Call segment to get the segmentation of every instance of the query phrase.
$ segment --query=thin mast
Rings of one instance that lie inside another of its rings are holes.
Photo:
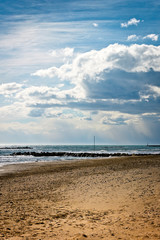
[[[94,137],[94,152],[95,150],[95,135]]]

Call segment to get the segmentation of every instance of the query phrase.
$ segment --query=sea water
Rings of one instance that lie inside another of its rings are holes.
[[[28,156],[24,155],[11,156],[11,154],[18,152],[51,152],[71,152],[80,153],[85,152],[92,153],[90,152],[103,153],[112,153],[110,154],[117,153],[138,154],[160,154],[160,145],[106,145],[95,145],[97,146],[91,145],[24,145],[0,145],[0,166],[2,166],[8,164],[13,164],[29,162],[44,161],[56,161],[82,159],[82,158],[67,156],[60,157],[58,156],[51,157],[53,156],[46,157],[46,156],[39,157],[35,157],[31,155]]]

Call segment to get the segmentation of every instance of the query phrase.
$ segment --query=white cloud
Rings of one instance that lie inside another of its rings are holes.
[[[135,19],[137,18],[133,18],[131,19],[127,22],[121,23],[121,26],[122,28],[125,27],[127,28],[128,26],[135,25],[137,26],[140,22],[140,20]]]
[[[154,34],[150,34],[146,36],[142,37],[144,36],[138,36],[134,34],[135,35],[129,35],[127,39],[127,41],[135,41],[140,40],[149,39],[153,41],[158,41],[158,35]]]
[[[26,99],[30,96],[33,98],[41,98],[43,99],[52,97],[56,92],[57,92],[58,88],[54,88],[45,86],[31,86],[26,88],[22,91],[18,93],[17,92],[16,98],[21,99],[21,100]]]
[[[23,85],[21,84],[15,83],[17,82],[11,82],[13,83],[9,83],[1,84],[0,87],[0,94],[5,96],[8,97],[11,95],[12,95],[20,91],[21,90]]]
[[[135,35],[129,35],[127,39],[129,41],[137,41],[139,38],[139,36],[138,36],[134,34]]]
[[[153,41],[158,41],[158,38],[159,36],[155,34],[150,34],[142,38],[145,39],[151,39]]]
[[[63,83],[59,83],[54,87],[42,85],[36,86],[23,85],[15,83],[4,84],[0,86],[0,91],[4,96],[8,96],[15,102],[7,108],[0,108],[0,114],[3,119],[8,118],[4,113],[11,112],[20,119],[33,118],[50,118],[62,120],[73,121],[73,119],[77,121],[74,127],[77,128],[80,120],[83,120],[87,126],[87,119],[96,122],[90,127],[97,127],[98,123],[106,129],[109,125],[119,125],[123,126],[133,123],[129,115],[147,112],[156,111],[159,94],[159,88],[156,83],[160,75],[160,64],[160,47],[151,45],[140,45],[134,44],[130,46],[114,44],[98,51],[91,51],[84,53],[75,54],[69,64],[67,61],[59,67],[53,67],[48,69],[40,70],[33,75],[55,77]],[[90,115],[88,111],[120,111],[124,113],[115,115],[114,114],[108,115],[101,114]],[[54,85],[54,80],[50,79],[50,86],[52,80]],[[70,108],[70,111],[63,111]],[[18,110],[19,114],[15,114]],[[70,81],[69,86],[67,81]],[[133,119],[136,123],[136,118]]]
[[[160,46],[146,45],[145,44],[141,45],[135,44],[128,46],[118,44],[114,44],[98,51],[93,50],[85,53],[79,54],[75,57],[71,63],[67,63],[62,65],[58,68],[57,67],[53,67],[46,69],[42,69],[37,71],[32,75],[43,77],[48,77],[52,78],[57,76],[61,81],[68,80],[77,85],[86,79],[93,81],[97,81],[97,82],[102,80],[99,75],[103,72],[108,72],[112,70],[117,69],[122,70],[128,72],[145,72],[150,71],[151,67],[155,71],[160,71],[160,64],[159,66],[160,58]]]
[[[63,59],[68,58],[73,56],[74,52],[74,48],[73,48],[65,47],[67,48],[63,48],[56,50],[51,51],[50,55],[51,53],[51,57],[52,56],[56,58],[62,58]]]
[[[109,111],[113,110],[116,111],[118,110],[127,113],[139,113],[150,112],[157,109],[158,100],[154,98],[155,93],[148,85],[156,85],[160,75],[160,46],[147,45],[143,44],[142,45],[134,44],[130,46],[114,44],[98,51],[91,51],[75,55],[71,62],[62,64],[60,67],[54,67],[47,69],[41,69],[33,74],[40,77],[46,77],[55,78],[52,81],[56,78],[65,84],[64,85],[63,89],[51,89],[42,94],[37,93],[36,88],[33,95],[29,94],[29,106],[36,108],[49,108],[57,107],[61,108],[66,107],[71,109]],[[119,123],[126,124],[126,121],[121,117],[117,120],[110,121],[110,125],[119,120]],[[70,89],[65,89],[66,83],[67,85],[70,80]]]
[[[0,119],[4,121],[5,122],[10,121],[8,122],[18,120],[26,118],[30,110],[29,108],[26,108],[25,102],[19,103],[21,102],[14,102],[16,103],[12,103],[12,104],[1,107],[0,108]]]
[[[95,27],[98,27],[98,24],[97,23],[93,23],[94,28]]]
[[[126,123],[126,119],[127,121],[129,117],[130,118],[129,114],[123,114],[116,112],[107,112],[103,118],[101,119],[101,123],[105,125],[125,125]]]
[[[154,97],[160,97],[160,87],[156,86],[150,86],[152,85],[148,86],[153,93],[154,93]]]
[[[16,94],[15,99],[18,101],[24,102],[28,105],[43,104],[45,104],[49,106],[49,104],[62,104],[66,105],[66,101],[68,100],[68,101],[72,99],[81,99],[85,98],[85,91],[81,86],[81,88],[76,86],[70,89],[66,90],[62,90],[56,87],[38,86],[30,86],[22,90]]]

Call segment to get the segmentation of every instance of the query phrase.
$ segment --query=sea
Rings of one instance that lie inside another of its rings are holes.
[[[11,155],[18,152],[24,153],[27,152],[35,152],[39,153],[44,152],[53,152],[60,153],[58,152],[79,153],[105,153],[114,154],[118,153],[135,154],[160,154],[160,145],[0,145],[0,167],[10,164],[14,164],[32,162],[43,161],[41,162],[56,161],[74,160],[79,159],[86,159],[87,157],[59,156],[46,156],[36,157],[32,155]]]

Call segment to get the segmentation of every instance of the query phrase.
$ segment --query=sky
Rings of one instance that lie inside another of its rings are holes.
[[[93,144],[93,139],[96,135],[96,144],[160,144],[160,27],[160,2],[156,0],[63,0],[0,0],[0,136],[0,144]]]

